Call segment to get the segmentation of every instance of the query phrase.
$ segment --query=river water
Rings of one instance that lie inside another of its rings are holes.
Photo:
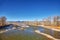
[[[12,30],[9,30],[13,27],[9,26],[11,27],[3,28],[5,29],[0,29],[0,33],[2,31],[8,30],[8,31],[1,33],[0,34],[0,40],[53,40],[51,39],[50,39],[42,35],[35,33],[34,30],[38,30],[44,33],[51,35],[56,38],[60,39],[60,32],[58,32],[48,29],[41,27],[33,27],[33,26],[26,28],[24,28],[24,30],[19,29],[22,27],[19,27],[19,28]]]

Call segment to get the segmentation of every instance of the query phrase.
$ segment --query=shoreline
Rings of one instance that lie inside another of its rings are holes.
[[[60,29],[57,29],[50,26],[39,25],[39,26],[49,29],[56,31],[59,31],[60,33]]]
[[[53,40],[60,40],[60,39],[57,39],[50,35],[43,33],[38,30],[36,30],[34,31],[38,34],[40,34],[49,38]]]

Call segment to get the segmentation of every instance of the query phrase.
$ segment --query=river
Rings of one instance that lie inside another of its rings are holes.
[[[2,29],[0,29],[0,32],[3,31],[5,31],[7,32],[0,33],[0,38],[0,40],[53,40],[49,38],[48,38],[45,36],[35,33],[34,30],[38,30],[43,33],[45,33],[51,35],[56,38],[59,39],[60,39],[60,32],[58,32],[48,29],[41,27],[36,27],[30,26],[32,27],[25,28],[22,30],[21,31],[21,27],[17,28],[13,30],[10,28],[12,28],[12,26]],[[8,29],[11,29],[12,30],[10,30]],[[9,31],[6,31],[6,30],[7,30]]]

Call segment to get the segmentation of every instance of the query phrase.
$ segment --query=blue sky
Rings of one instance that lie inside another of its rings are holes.
[[[58,0],[0,0],[0,16],[6,16],[8,21],[13,21],[26,20],[35,20],[36,19],[40,20],[49,16],[59,15],[60,17],[60,2],[59,4],[60,1]]]

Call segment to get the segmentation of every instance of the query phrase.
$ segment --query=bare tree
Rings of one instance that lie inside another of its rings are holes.
[[[5,24],[6,26],[6,17],[4,15],[2,18],[1,16],[2,22],[3,27]]]
[[[54,26],[59,26],[60,24],[59,25],[60,21],[60,16],[54,16],[53,22],[54,20]]]

